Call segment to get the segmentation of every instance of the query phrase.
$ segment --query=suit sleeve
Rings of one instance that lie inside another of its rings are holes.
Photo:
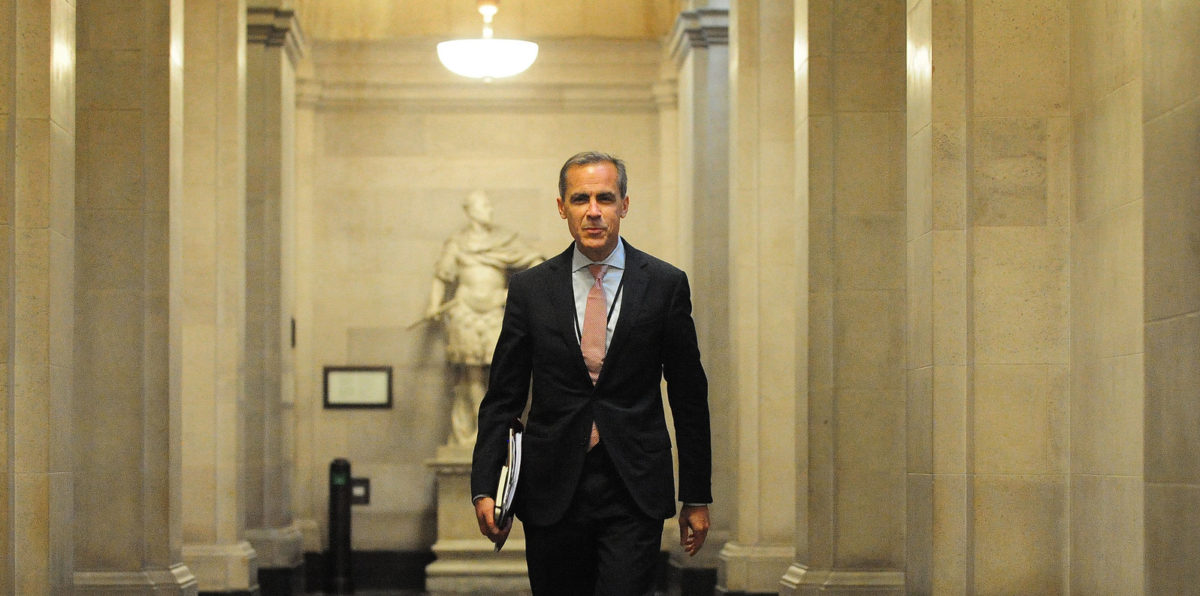
[[[711,503],[711,445],[707,379],[701,363],[695,326],[691,312],[690,290],[686,275],[681,272],[674,288],[667,314],[666,341],[663,352],[663,376],[667,383],[668,400],[673,414],[679,464],[679,478],[678,499],[686,503]]]
[[[531,354],[526,291],[520,273],[511,278],[501,331],[492,359],[487,392],[481,403],[478,416],[477,437],[472,459],[471,496],[485,495],[494,497],[507,450],[507,432],[511,422],[520,416],[526,404],[531,378]]]

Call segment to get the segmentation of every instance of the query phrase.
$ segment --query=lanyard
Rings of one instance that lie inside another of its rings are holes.
[[[606,319],[606,324],[611,321],[615,308],[622,293],[626,277],[623,272],[608,312]],[[581,340],[581,325],[579,320],[578,309],[574,308],[574,317],[573,317],[577,339]],[[601,286],[603,290],[603,284]]]

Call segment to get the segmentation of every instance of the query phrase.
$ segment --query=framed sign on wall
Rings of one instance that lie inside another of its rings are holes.
[[[392,366],[327,366],[323,368],[324,408],[392,408]]]

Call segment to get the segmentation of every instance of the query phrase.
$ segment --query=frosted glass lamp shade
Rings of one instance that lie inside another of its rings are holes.
[[[479,39],[464,39],[442,42],[437,44],[438,57],[444,66],[451,71],[464,77],[488,79],[508,77],[521,73],[531,66],[538,54],[538,44],[529,41],[505,39],[483,38]]]

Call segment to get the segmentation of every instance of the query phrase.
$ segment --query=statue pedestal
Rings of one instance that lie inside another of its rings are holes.
[[[432,548],[437,559],[426,567],[426,591],[432,596],[463,594],[480,594],[514,596],[530,595],[527,567],[525,560],[525,542],[521,524],[515,520],[510,536],[500,553],[494,552],[494,545],[480,534],[471,506],[470,482],[471,450],[469,446],[448,446],[438,447],[436,458],[425,463],[436,472],[438,537]]]

